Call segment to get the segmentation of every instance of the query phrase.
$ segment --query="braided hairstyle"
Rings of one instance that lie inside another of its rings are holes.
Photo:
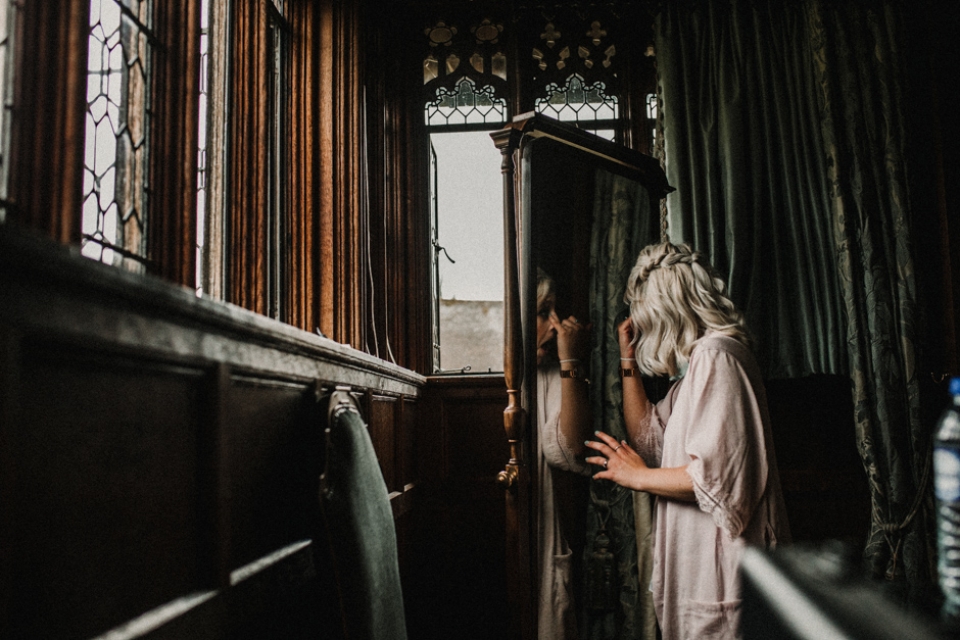
[[[644,247],[629,277],[624,299],[630,306],[630,315],[634,328],[634,345],[639,369],[646,375],[663,375],[676,376],[687,362],[695,344],[708,329],[733,338],[745,344],[750,342],[742,315],[725,293],[725,285],[702,255],[686,244],[675,245],[668,242]]]

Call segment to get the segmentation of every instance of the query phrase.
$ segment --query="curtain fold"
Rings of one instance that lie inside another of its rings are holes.
[[[911,124],[905,110],[909,90],[904,57],[906,16],[897,2],[831,3],[814,0],[808,4],[812,52],[815,60],[821,107],[821,127],[827,161],[830,198],[845,311],[850,320],[846,339],[849,353],[858,444],[872,492],[872,517],[865,553],[875,574],[893,580],[906,580],[910,601],[919,602],[930,597],[926,592],[936,580],[933,515],[930,492],[930,434],[920,421],[920,387],[917,369],[918,320],[917,287],[909,210],[908,143]]]
[[[799,3],[717,1],[667,4],[658,15],[655,26],[658,70],[663,90],[667,176],[677,191],[668,197],[670,240],[689,243],[706,254],[727,281],[731,297],[743,311],[757,342],[755,351],[767,377],[782,378],[821,373],[845,374],[844,325],[834,261],[823,257],[834,255],[824,157],[820,135],[813,64],[808,53],[806,16]]]
[[[771,2],[760,0],[706,0],[665,4],[656,21],[658,68],[662,80],[668,179],[679,191],[669,199],[672,240],[689,241],[708,254],[729,283],[731,296],[746,313],[748,324],[757,336],[767,377],[792,377],[814,373],[849,373],[853,392],[857,441],[872,495],[872,517],[864,554],[874,573],[905,586],[910,602],[935,600],[935,554],[928,429],[923,429],[917,364],[919,311],[910,203],[910,132],[918,127],[906,111],[911,92],[908,62],[922,49],[909,30],[905,5],[894,0]]]
[[[626,317],[628,308],[623,299],[627,278],[641,248],[659,240],[659,222],[646,188],[631,179],[598,168],[596,175],[590,250],[590,309],[595,345],[591,353],[590,370],[594,379],[590,389],[594,427],[622,440],[627,438],[622,411],[622,383],[619,375],[620,353],[616,335],[616,325]],[[647,494],[636,493],[609,482],[591,482],[587,516],[587,541],[585,551],[587,583],[583,637],[590,640],[627,639],[656,640],[655,612],[649,587],[651,563],[650,532],[652,515]],[[592,560],[604,543],[601,529],[610,542],[609,549],[616,559],[616,575],[619,597],[617,602],[598,603],[591,590]]]

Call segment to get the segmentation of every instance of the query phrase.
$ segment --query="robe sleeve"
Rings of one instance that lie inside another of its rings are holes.
[[[583,475],[589,475],[590,471],[583,458],[578,458],[572,446],[580,443],[569,443],[560,429],[560,411],[562,399],[561,390],[561,381],[558,368],[538,372],[538,389],[539,399],[543,406],[538,408],[539,437],[542,454],[547,463],[552,467]]]
[[[679,385],[674,384],[663,399],[654,405],[648,401],[646,415],[641,424],[637,436],[632,438],[631,445],[634,449],[644,460],[647,465],[652,468],[659,468],[661,464],[665,428],[669,420]]]
[[[695,495],[700,509],[712,516],[716,525],[736,538],[745,530],[766,488],[768,469],[763,413],[754,388],[743,365],[730,351],[703,346],[695,352],[684,382],[690,403],[689,422],[683,447],[691,460],[687,470],[693,482]]]

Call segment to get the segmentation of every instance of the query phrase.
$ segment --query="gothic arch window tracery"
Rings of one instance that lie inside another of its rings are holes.
[[[424,30],[428,47],[423,60],[424,98],[428,126],[446,126],[459,124],[486,125],[504,123],[507,118],[507,54],[502,40],[503,24],[488,18],[471,22],[466,29],[440,19]]]
[[[569,121],[611,139],[617,138],[621,127],[621,69],[618,45],[623,33],[618,31],[617,11],[615,7],[590,5],[578,7],[540,7],[529,12],[528,29],[538,33],[538,37],[528,36],[528,44],[523,55],[528,55],[527,72],[531,80],[530,99],[535,110],[560,120]]]

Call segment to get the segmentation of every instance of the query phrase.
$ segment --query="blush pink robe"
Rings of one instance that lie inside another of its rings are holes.
[[[773,546],[788,541],[789,532],[772,440],[765,391],[757,364],[749,349],[736,340],[710,332],[694,347],[686,375],[672,386],[666,397],[649,411],[649,429],[641,429],[647,436],[632,443],[650,466],[669,468],[686,466],[694,486],[696,502],[684,502],[658,498],[654,524],[654,564],[651,588],[664,640],[698,640],[731,639],[739,636],[740,591],[738,566],[745,544]]]
[[[573,443],[567,442],[560,429],[560,413],[562,402],[562,385],[559,366],[538,368],[537,404],[538,448],[537,465],[539,484],[537,519],[539,535],[539,578],[538,637],[542,640],[574,640],[578,639],[577,618],[573,581],[574,563],[578,561],[564,532],[573,525],[564,521],[563,512],[569,512],[572,505],[560,504],[573,498],[562,487],[570,488],[569,482],[564,482],[563,474],[589,475],[588,465],[577,454]]]

